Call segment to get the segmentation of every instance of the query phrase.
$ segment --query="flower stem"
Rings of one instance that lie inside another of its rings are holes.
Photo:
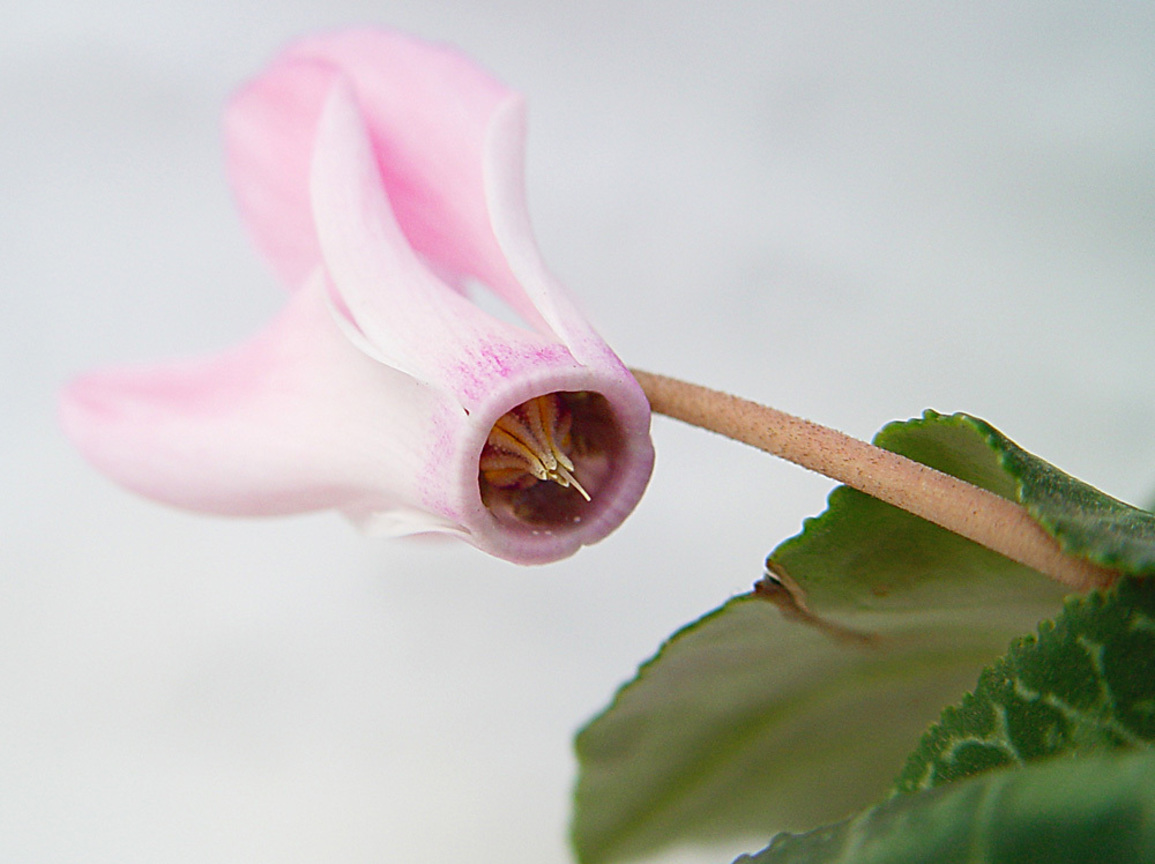
[[[695,425],[758,448],[840,482],[954,532],[1080,591],[1110,585],[1119,574],[1063,553],[1057,541],[1017,503],[915,461],[851,437],[830,428],[728,394],[656,374],[631,370],[649,399],[653,411]]]

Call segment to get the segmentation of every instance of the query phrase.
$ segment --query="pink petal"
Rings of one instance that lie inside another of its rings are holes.
[[[374,348],[373,356],[397,369],[447,388],[470,411],[501,381],[546,364],[553,368],[578,366],[563,345],[526,330],[497,320],[436,278],[417,257],[399,229],[385,195],[357,104],[345,84],[337,82],[325,104],[317,129],[311,181],[313,211],[325,264],[335,289],[352,320]]]
[[[243,217],[256,242],[286,285],[297,289],[311,276],[321,260],[309,199],[309,167],[312,159],[314,132],[326,99],[340,72],[327,63],[284,59],[236,93],[226,110],[225,119],[229,177]]]
[[[318,261],[316,240],[301,241],[310,222],[300,169],[313,142],[323,96],[335,73],[345,76],[356,94],[387,194],[400,228],[414,249],[430,261],[440,275],[477,277],[503,297],[530,325],[545,333],[549,329],[510,268],[492,222],[511,217],[491,210],[492,173],[521,184],[520,165],[494,165],[493,140],[524,136],[523,100],[457,51],[384,30],[355,30],[303,40],[285,51],[272,67],[236,96],[225,119],[230,172],[244,215],[260,245],[289,284],[295,287]],[[520,208],[511,221],[528,229],[523,189],[503,191],[502,206]],[[520,145],[500,151],[500,160],[521,159]]]
[[[232,515],[274,515],[328,508],[383,511],[421,501],[416,479],[426,466],[433,419],[451,409],[430,389],[403,374],[371,361],[351,346],[335,328],[315,279],[266,330],[236,349],[212,359],[158,367],[96,372],[74,381],[62,395],[61,416],[66,433],[90,462],[122,485],[162,502],[205,512]]]
[[[456,50],[387,31],[366,29],[321,36],[299,42],[286,52],[287,57],[332,63],[349,79],[363,112],[387,192],[398,221],[414,249],[450,271],[468,273],[496,287],[511,279],[490,227],[484,172],[489,130],[495,111],[507,100],[521,98]]]
[[[525,110],[522,101],[507,100],[493,112],[485,154],[485,174],[492,229],[514,277],[514,283],[496,289],[516,309],[532,307],[546,328],[565,343],[576,360],[584,364],[624,368],[619,359],[592,327],[567,290],[548,269],[536,244],[530,223],[525,195],[524,173],[525,155]],[[638,387],[636,398],[645,399]]]

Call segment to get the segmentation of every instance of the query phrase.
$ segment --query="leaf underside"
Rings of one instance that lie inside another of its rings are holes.
[[[800,830],[843,818],[881,798],[905,759],[944,704],[956,703],[1011,640],[1060,610],[1064,589],[1033,571],[935,526],[844,486],[831,492],[827,510],[774,550],[767,566],[797,586],[813,627],[790,620],[762,595],[739,596],[676,633],[576,738],[580,769],[572,830],[574,846],[583,864],[638,857],[675,842],[707,842]],[[1025,452],[984,422],[965,415],[944,416],[928,411],[921,419],[887,425],[874,442],[1024,504],[1067,548],[1135,573],[1155,567],[1155,517],[1103,495]]]

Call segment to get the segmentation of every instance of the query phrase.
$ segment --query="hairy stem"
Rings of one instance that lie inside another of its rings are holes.
[[[1117,578],[1117,573],[1063,553],[1057,541],[1042,528],[1021,505],[925,465],[812,422],[731,395],[656,374],[631,370],[649,399],[653,411],[732,438],[819,473],[918,516],[1039,571],[1064,584],[1080,590],[1109,585]]]

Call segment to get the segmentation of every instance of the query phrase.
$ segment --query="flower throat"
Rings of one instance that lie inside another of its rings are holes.
[[[529,399],[500,416],[490,429],[478,460],[478,484],[483,504],[498,521],[510,528],[520,528],[537,533],[568,529],[590,518],[599,518],[603,506],[614,497],[618,476],[614,473],[626,441],[607,398],[592,391],[558,391]]]
[[[564,488],[574,488],[588,502],[592,498],[574,475],[575,465],[571,458],[573,448],[572,427],[572,414],[566,410],[557,394],[545,394],[522,403],[498,419],[488,436],[479,464],[481,478],[494,487],[509,489],[525,489],[540,481],[551,481]]]

